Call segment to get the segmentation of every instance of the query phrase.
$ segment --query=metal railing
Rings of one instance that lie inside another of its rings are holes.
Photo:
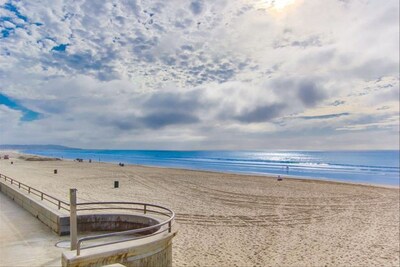
[[[132,202],[89,202],[85,203],[77,203],[77,211],[109,210],[120,210],[139,211],[144,213],[142,214],[151,213],[166,216],[167,219],[157,224],[137,229],[109,233],[79,238],[76,245],[77,255],[79,256],[82,249],[92,248],[112,244],[145,238],[163,233],[167,231],[170,233],[172,230],[172,225],[174,224],[175,214],[173,211],[165,207],[158,205],[146,203]],[[141,236],[136,236],[120,240],[113,241],[82,247],[82,242],[87,241],[107,238],[119,236],[141,234],[145,234]],[[155,230],[155,232],[148,234],[145,233],[153,230]],[[92,207],[96,205],[102,205],[99,207]],[[105,207],[108,205],[114,205],[110,207]],[[85,206],[91,206],[86,208]]]
[[[53,204],[57,206],[58,210],[65,209],[63,210],[70,211],[70,204],[54,197],[50,195],[32,187],[18,181],[5,175],[1,174],[0,175],[0,179],[4,179],[5,182],[10,182],[11,185],[14,185],[19,187],[17,188],[27,191],[28,194],[31,194],[40,197],[41,202],[42,201],[46,201]]]
[[[144,238],[160,234],[167,231],[170,232],[175,221],[175,213],[170,209],[159,205],[137,202],[92,202],[76,203],[76,189],[70,189],[70,203],[65,202],[47,194],[39,190],[18,181],[0,173],[0,180],[5,179],[3,180],[21,189],[26,191],[30,194],[37,196],[43,201],[47,201],[57,206],[58,210],[63,209],[70,213],[70,224],[71,250],[76,249],[79,256],[82,249],[92,248],[112,244]],[[145,214],[155,214],[165,216],[165,220],[153,225],[137,229],[128,230],[84,237],[77,239],[77,220],[78,216],[77,212],[92,211],[97,210],[118,210],[139,212]],[[87,241],[113,237],[140,234],[144,235],[113,241],[82,247],[82,242]],[[149,234],[145,233],[153,230],[156,231]]]

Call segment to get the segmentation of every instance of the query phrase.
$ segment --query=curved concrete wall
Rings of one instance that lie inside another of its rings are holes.
[[[142,215],[118,214],[88,214],[86,215],[79,215],[77,221],[78,219],[78,231],[81,232],[114,231],[113,232],[119,231],[123,231],[142,228],[150,226],[156,225],[160,222],[154,218]],[[159,230],[159,226],[158,228],[143,232],[139,235],[145,235],[153,233]]]
[[[118,263],[128,267],[168,267],[172,266],[172,240],[178,231],[175,229],[170,233],[164,233],[141,239],[114,244],[107,245],[99,247],[85,249],[81,250],[81,255],[77,256],[75,251],[68,251],[63,253],[62,258],[62,267],[69,267],[101,266]]]

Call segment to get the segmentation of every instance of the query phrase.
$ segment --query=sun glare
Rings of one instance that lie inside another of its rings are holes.
[[[286,10],[289,7],[296,3],[296,0],[261,0],[255,5],[259,8],[264,9],[269,9],[278,12],[282,12]]]
[[[277,0],[273,1],[269,1],[272,2],[272,7],[277,10],[282,10],[287,7],[293,4],[294,4],[295,0]]]

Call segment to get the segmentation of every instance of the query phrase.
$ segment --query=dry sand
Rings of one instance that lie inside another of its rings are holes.
[[[61,199],[68,201],[68,188],[78,188],[78,201],[105,201],[110,200],[148,202],[163,205],[176,211],[179,231],[173,245],[173,258],[174,266],[399,266],[399,189],[300,179],[286,179],[279,181],[272,177],[239,175],[137,166],[129,166],[121,167],[116,164],[64,161],[27,161],[15,158],[19,155],[11,152],[12,160],[0,160],[0,172]],[[121,188],[113,189],[113,180],[119,180]],[[58,169],[58,174],[53,173],[53,169]]]

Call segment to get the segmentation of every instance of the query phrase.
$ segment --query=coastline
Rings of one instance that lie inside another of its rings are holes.
[[[254,176],[265,177],[269,178],[276,179],[278,175],[273,173],[262,173],[254,172],[256,173],[242,172],[227,171],[217,170],[212,170],[194,169],[182,167],[173,167],[141,164],[127,163],[123,163],[128,166],[133,166],[154,168],[167,169],[189,171],[220,174],[228,174],[248,176]],[[388,188],[395,189],[399,189],[400,185],[394,185],[374,183],[369,183],[346,181],[336,180],[331,178],[321,177],[310,177],[298,176],[294,175],[282,174],[281,177],[285,179],[299,180],[305,182],[310,181],[314,182],[333,183],[343,184],[358,185],[376,187]],[[7,153],[19,154],[17,155],[21,156],[25,155],[46,158],[52,158],[69,161],[74,161],[74,159],[66,158],[61,158],[50,156],[43,156],[36,154],[31,154],[25,153],[19,150],[0,150],[0,155]],[[118,164],[117,161],[93,161],[94,163]]]

